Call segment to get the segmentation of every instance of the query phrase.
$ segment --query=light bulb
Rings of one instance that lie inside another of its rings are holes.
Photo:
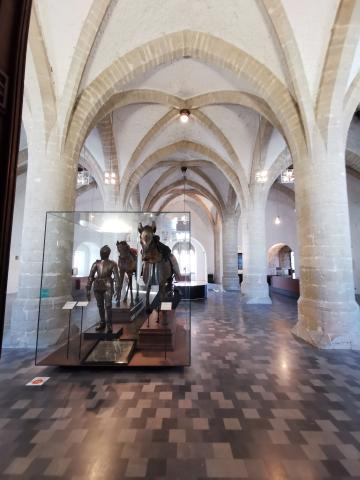
[[[111,178],[111,183],[113,186],[116,182],[114,178]]]
[[[109,184],[110,182],[111,181],[107,178],[105,178],[105,184]]]
[[[105,172],[105,178],[108,178],[110,176],[109,173],[110,172]]]
[[[187,123],[189,121],[190,111],[186,109],[182,109],[184,110],[180,110],[180,119],[181,123]]]
[[[116,178],[116,173],[112,172],[111,175],[112,178]]]
[[[279,216],[276,216],[274,224],[275,223],[277,225],[278,225],[282,222],[281,221]]]

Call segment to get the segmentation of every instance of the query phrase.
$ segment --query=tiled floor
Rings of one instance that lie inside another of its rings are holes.
[[[22,351],[5,351],[0,366],[0,479],[63,478],[77,480],[119,479],[136,478],[181,480],[247,478],[258,480],[360,478],[360,353],[335,351],[329,352],[318,351],[294,339],[289,331],[296,318],[296,306],[294,301],[276,297],[273,306],[241,306],[238,294],[211,293],[207,303],[193,303],[193,329],[192,366],[183,370],[156,370],[66,369],[33,367],[32,354]],[[39,373],[51,377],[44,387],[25,387],[25,383]]]

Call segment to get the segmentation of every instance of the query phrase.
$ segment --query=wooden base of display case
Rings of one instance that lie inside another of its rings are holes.
[[[164,350],[169,351],[174,350],[175,342],[176,321],[175,312],[173,311],[160,311],[160,320],[158,323],[158,315],[157,311],[153,311],[147,320],[146,319],[139,331],[138,350]],[[164,325],[164,316],[167,320],[167,324]]]
[[[134,322],[114,325],[123,330],[122,335],[115,340],[90,338],[86,339],[83,332],[81,336],[77,334],[70,338],[69,344],[57,345],[38,350],[37,365],[80,366],[98,367],[105,366],[122,368],[141,367],[182,367],[190,364],[190,339],[187,313],[180,308],[175,311],[164,311],[168,318],[168,325],[160,325],[156,322],[157,318],[157,311],[153,312],[149,320],[149,324],[144,312],[136,318]],[[134,347],[128,354],[122,347],[126,342],[132,342],[127,344]],[[93,356],[89,355],[93,350]]]
[[[130,302],[126,303],[122,301],[119,307],[114,307],[113,305],[112,311],[113,319],[113,323],[130,323],[134,321],[137,316],[141,313],[144,308],[144,303],[141,298],[133,307],[130,307]]]

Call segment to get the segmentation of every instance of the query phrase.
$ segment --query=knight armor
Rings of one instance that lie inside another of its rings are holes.
[[[93,264],[89,275],[86,289],[88,298],[90,298],[91,287],[93,286],[94,293],[99,311],[100,318],[100,322],[96,328],[99,330],[103,330],[107,324],[107,331],[112,333],[112,299],[115,291],[116,297],[120,294],[119,289],[120,281],[117,263],[109,259],[111,250],[107,245],[101,248],[100,253],[101,260],[96,260]],[[106,310],[106,322],[105,319],[105,308]]]

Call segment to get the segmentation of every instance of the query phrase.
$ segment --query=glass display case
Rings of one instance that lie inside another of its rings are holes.
[[[129,212],[48,212],[46,218],[36,349],[36,365],[64,365],[163,366],[186,366],[190,364],[191,312],[189,295],[186,290],[191,278],[191,258],[190,214],[186,212],[163,212],[159,213]]]

